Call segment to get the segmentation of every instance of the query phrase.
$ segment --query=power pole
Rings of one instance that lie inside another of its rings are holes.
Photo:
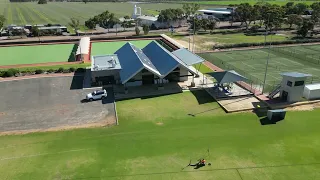
[[[195,16],[194,14],[193,23],[194,21],[193,30],[193,46],[192,51],[194,54],[195,41],[194,42],[195,31],[196,27],[195,26]]]

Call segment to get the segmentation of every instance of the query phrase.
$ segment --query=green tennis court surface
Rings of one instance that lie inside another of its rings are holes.
[[[113,54],[126,43],[128,42],[126,41],[120,41],[116,42],[100,42],[92,43],[92,50],[91,55],[98,55]],[[153,40],[141,40],[137,41],[127,41],[139,48],[143,48],[151,42]]]
[[[267,80],[266,82],[270,90],[280,82],[282,78],[280,73],[287,72],[299,72],[303,73],[312,74],[313,77],[308,79],[308,83],[315,82],[320,82],[320,45],[315,45],[311,46],[304,46],[282,47],[275,47],[270,49],[270,58],[268,68]],[[248,78],[255,84],[263,85],[264,76],[269,49],[267,48],[263,49],[222,52],[208,53],[198,54],[207,60],[220,67],[227,70],[234,70]]]
[[[60,44],[58,45],[48,45],[26,46],[20,46],[4,47],[0,47],[0,51],[1,57],[0,65],[4,66],[5,65],[9,65],[30,64],[42,63],[57,62],[64,62],[73,61],[74,59],[74,53],[72,52],[76,52],[77,46],[73,44]]]

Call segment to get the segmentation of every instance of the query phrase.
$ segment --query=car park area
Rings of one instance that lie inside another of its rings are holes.
[[[0,82],[1,95],[0,98],[0,132],[19,131],[33,131],[53,129],[64,129],[70,127],[102,126],[116,123],[115,122],[115,111],[114,107],[113,94],[112,90],[108,90],[108,97],[103,100],[97,100],[92,102],[88,102],[84,100],[87,94],[93,91],[93,89],[82,90],[83,76],[70,76],[68,77],[53,77],[26,79],[22,80]]]

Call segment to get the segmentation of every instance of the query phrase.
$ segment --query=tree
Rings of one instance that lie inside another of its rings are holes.
[[[242,3],[236,8],[235,12],[238,18],[241,22],[242,23],[244,23],[246,27],[246,30],[248,30],[248,26],[249,26],[248,22],[250,19],[252,15],[251,14],[252,6],[248,3]]]
[[[88,1],[89,0],[82,0],[83,3],[84,1],[85,5]]]
[[[78,28],[79,30],[79,26],[80,24],[79,19],[73,18],[69,19],[72,21],[68,24],[77,32]]]
[[[35,37],[36,36],[40,36],[40,31],[38,27],[36,26],[32,26],[31,31],[32,35]]]
[[[262,14],[262,19],[265,26],[265,29],[269,29],[271,31],[274,29],[272,28],[276,28],[280,27],[284,19],[284,15],[285,13],[283,8],[282,8],[278,5],[273,5],[267,4],[264,8],[264,10]]]
[[[147,35],[149,33],[150,27],[147,25],[145,24],[141,27],[143,27],[144,34]]]
[[[197,4],[192,3],[194,4],[188,3],[185,4],[184,3],[182,8],[187,19],[188,18],[191,16],[189,15],[193,15],[199,10],[200,6],[201,5]]]
[[[291,27],[292,29],[292,25],[295,25],[300,26],[303,21],[302,17],[299,15],[295,14],[291,14],[289,15],[288,16],[286,22],[286,24],[288,24],[290,29]]]
[[[6,20],[4,16],[2,15],[0,15],[0,30],[2,28]]]
[[[126,28],[130,27],[129,26],[129,21],[123,20],[125,21],[121,22],[121,25],[124,29],[125,32]]]
[[[209,23],[208,21],[208,28],[211,32],[212,31],[216,28],[217,24],[218,21],[214,19],[208,19]]]
[[[170,26],[170,22],[174,21],[181,20],[184,18],[184,12],[180,9],[170,9],[172,8],[169,9],[161,10],[157,20],[158,22],[162,22],[163,24],[163,22],[167,23],[168,26]]]
[[[313,30],[314,26],[314,22],[312,20],[304,19],[301,27],[298,29],[297,34],[302,37],[305,38],[307,35],[309,31],[309,30]]]
[[[295,4],[293,8],[294,13],[297,14],[301,15],[307,10],[308,6],[307,4],[303,3],[297,3],[299,4]]]
[[[106,11],[102,13],[97,15],[92,18],[91,18],[86,21],[85,22],[85,26],[89,28],[90,29],[94,29],[98,23],[100,27],[108,28],[112,27],[119,22],[119,18],[118,20],[113,13],[108,13],[110,12]]]
[[[318,2],[316,2],[312,4],[311,7],[313,11],[312,14],[311,18],[315,23],[319,22],[320,14],[320,3]]]
[[[127,15],[123,17],[125,18],[123,19],[129,19],[131,18]]]
[[[140,30],[137,26],[135,28],[135,32],[138,37],[140,34]]]
[[[39,0],[38,3],[39,4],[47,4],[47,0]]]

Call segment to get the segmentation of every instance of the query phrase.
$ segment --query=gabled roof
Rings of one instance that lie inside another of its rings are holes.
[[[248,79],[243,76],[239,74],[233,70],[229,71],[225,71],[219,72],[206,73],[209,75],[215,78],[216,79],[218,84],[229,83],[241,81],[245,81]]]
[[[119,60],[122,68],[120,72],[120,76],[122,83],[123,84],[130,80],[133,77],[143,69],[145,68],[146,69],[158,76],[162,76],[161,75],[146,55],[145,56],[141,50],[130,43],[126,43],[126,44],[116,51],[115,54],[117,54]]]
[[[307,74],[296,72],[287,72],[285,73],[281,73],[282,76],[295,77],[308,77],[313,76],[311,74]]]
[[[194,64],[198,64],[199,63],[204,62],[204,59],[197,55],[184,48],[182,48],[172,52],[172,54],[174,54],[176,56],[182,61],[189,66]]]
[[[154,40],[141,50],[147,55],[151,61],[163,77],[165,77],[166,76],[176,68],[180,66],[182,66],[194,74],[198,74],[193,70],[185,63],[178,58],[166,49],[156,42]]]

